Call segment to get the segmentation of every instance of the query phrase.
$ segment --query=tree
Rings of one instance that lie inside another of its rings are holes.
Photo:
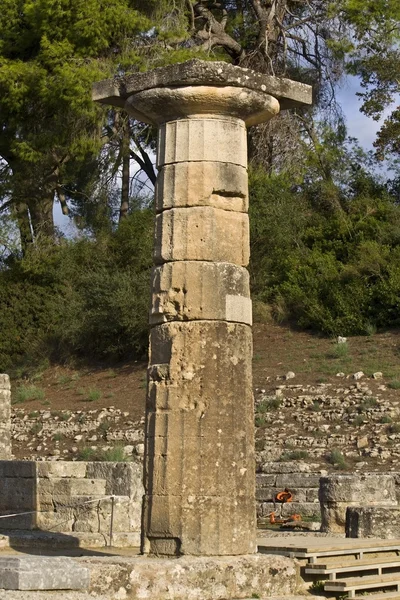
[[[38,236],[54,237],[53,204],[56,197],[66,211],[66,191],[75,185],[78,178],[91,179],[82,174],[89,160],[97,156],[101,146],[102,110],[91,101],[90,89],[93,82],[114,73],[119,62],[126,59],[131,64],[139,61],[134,40],[150,26],[146,17],[135,8],[135,3],[128,0],[120,0],[110,3],[105,0],[59,0],[56,4],[51,0],[4,0],[0,17],[2,37],[0,43],[0,125],[2,134],[0,142],[2,210],[10,209],[17,220],[23,249]]]
[[[349,42],[348,53],[349,57],[348,72],[359,77],[363,90],[359,95],[363,101],[361,111],[376,120],[380,119],[385,111],[394,103],[399,101],[400,87],[400,3],[396,0],[344,0],[339,6],[339,17],[348,23],[353,33],[353,37]],[[378,134],[375,144],[377,156],[382,159],[387,154],[400,154],[400,106],[396,106],[391,112],[384,122]]]

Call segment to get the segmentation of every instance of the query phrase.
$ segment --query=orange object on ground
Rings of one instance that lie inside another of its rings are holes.
[[[275,497],[275,501],[281,503],[283,503],[292,502],[293,498],[293,496],[291,492],[286,488],[284,489],[286,490],[277,493]]]
[[[289,517],[285,518],[281,518],[277,519],[275,515],[275,512],[271,512],[269,515],[270,519],[270,524],[285,524],[294,521],[298,521],[302,520],[301,515],[297,514],[290,515]]]

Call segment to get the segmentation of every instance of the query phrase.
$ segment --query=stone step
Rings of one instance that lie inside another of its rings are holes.
[[[70,558],[62,557],[63,558],[28,556],[29,557],[10,556],[0,557],[0,588],[7,590],[86,590],[89,586],[89,570]]]
[[[327,581],[324,585],[324,590],[339,593],[347,592],[350,598],[354,598],[355,592],[358,591],[376,588],[383,589],[389,587],[397,587],[397,592],[400,592],[400,573],[392,573],[386,575],[357,577],[332,581]]]

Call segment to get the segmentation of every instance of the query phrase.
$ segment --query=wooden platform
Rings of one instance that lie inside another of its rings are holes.
[[[367,593],[369,600],[400,600],[400,539],[392,540],[372,539],[336,538],[327,537],[306,539],[297,537],[289,538],[260,538],[258,540],[258,552],[264,553],[278,554],[302,560],[304,564],[301,570],[303,576],[309,580],[323,582],[323,591],[358,600]]]
[[[260,537],[257,541],[258,549],[258,553],[277,554],[287,556],[294,558],[307,558],[310,563],[314,563],[319,557],[353,555],[360,559],[369,554],[378,552],[397,551],[400,553],[400,539],[392,540],[370,539],[340,538],[329,538],[331,537],[303,539],[305,538],[264,538]]]

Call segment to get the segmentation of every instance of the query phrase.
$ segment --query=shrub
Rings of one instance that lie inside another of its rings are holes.
[[[270,397],[272,398],[267,398],[258,403],[256,407],[256,412],[262,414],[268,412],[275,411],[279,408],[281,404],[281,400],[280,399],[275,397]]]
[[[388,387],[392,389],[400,389],[400,381],[396,379],[394,379],[388,383]]]
[[[348,469],[348,465],[343,455],[339,450],[335,449],[330,452],[330,453],[327,457],[327,461],[337,469],[342,470]]]
[[[83,461],[91,461],[114,462],[130,462],[131,458],[132,457],[126,456],[123,446],[118,446],[118,445],[106,450],[95,450],[89,447],[85,447],[80,450],[78,454],[78,460]]]
[[[292,461],[306,459],[309,457],[309,453],[307,451],[303,450],[293,450],[291,451],[285,452],[280,456],[280,460],[283,461]]]
[[[33,385],[20,385],[17,389],[14,395],[13,400],[13,404],[23,403],[27,401],[42,400],[44,399],[44,393],[43,389]]]
[[[362,400],[362,401],[357,408],[358,412],[362,413],[376,407],[378,403],[377,399],[373,397],[367,397]]]
[[[101,236],[97,240],[87,239],[65,241],[58,246],[38,243],[25,257],[10,264],[9,268],[0,272],[0,332],[0,371],[14,373],[23,365],[22,376],[43,360],[67,361],[74,357],[84,357],[89,360],[142,357],[147,345],[147,320],[151,259],[153,214],[150,210],[138,210],[122,223],[116,232]],[[67,383],[66,376],[60,380],[61,385]]]

